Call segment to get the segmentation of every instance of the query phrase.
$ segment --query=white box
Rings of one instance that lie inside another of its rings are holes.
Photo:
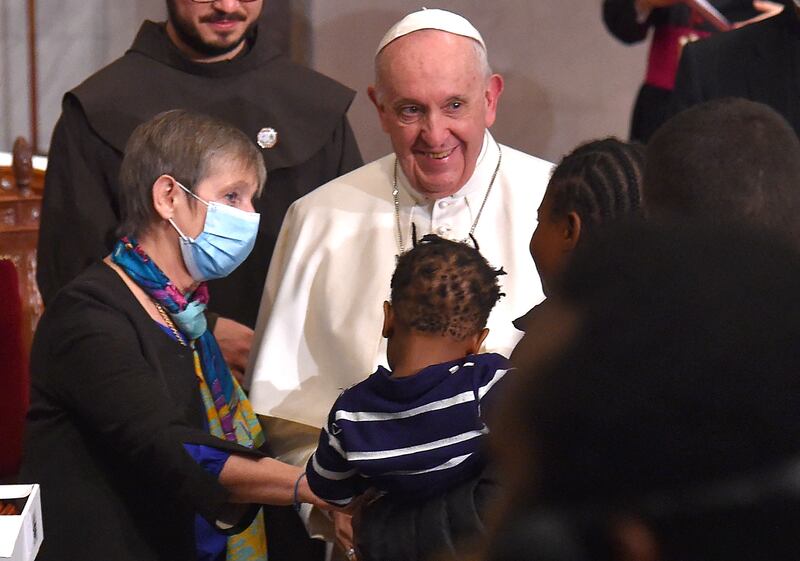
[[[19,515],[0,515],[0,560],[23,561],[32,561],[36,557],[43,539],[43,531],[40,489],[39,484],[28,484],[24,485],[14,485],[0,486],[0,501],[15,501],[23,509]]]

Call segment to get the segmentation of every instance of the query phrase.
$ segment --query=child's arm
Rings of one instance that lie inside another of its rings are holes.
[[[360,491],[360,482],[362,478],[347,460],[345,451],[340,440],[336,435],[340,433],[340,429],[333,420],[335,407],[330,416],[328,424],[321,432],[317,449],[308,462],[306,469],[306,474],[311,490],[319,497],[335,506],[346,507]]]

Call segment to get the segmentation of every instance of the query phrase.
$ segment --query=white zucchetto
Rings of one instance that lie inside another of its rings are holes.
[[[477,41],[486,51],[486,46],[482,37],[476,28],[465,18],[455,13],[444,10],[423,8],[406,16],[390,28],[381,40],[376,51],[376,55],[391,42],[412,32],[428,29],[438,30],[467,37]]]

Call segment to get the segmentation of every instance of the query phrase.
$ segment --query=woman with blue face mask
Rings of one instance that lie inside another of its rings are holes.
[[[129,140],[120,172],[120,237],[112,253],[66,286],[48,307],[38,327],[32,353],[32,389],[22,479],[41,484],[46,537],[39,559],[155,560],[159,559],[266,560],[265,524],[257,504],[322,503],[311,493],[298,468],[281,463],[261,453],[266,439],[243,391],[228,369],[204,313],[209,298],[205,281],[229,275],[252,251],[260,220],[251,203],[260,193],[266,174],[261,154],[243,133],[222,121],[178,110],[161,114],[138,127]],[[81,236],[81,232],[64,232],[65,236]]]

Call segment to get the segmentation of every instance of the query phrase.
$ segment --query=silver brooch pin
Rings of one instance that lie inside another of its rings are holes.
[[[278,141],[278,134],[276,130],[271,127],[265,127],[260,130],[257,134],[257,144],[262,148],[270,149],[276,145]]]

